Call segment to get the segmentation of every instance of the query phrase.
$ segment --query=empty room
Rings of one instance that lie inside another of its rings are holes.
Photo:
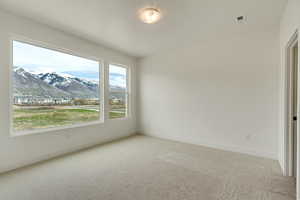
[[[74,0],[0,0],[0,200],[300,200],[300,122],[299,118],[300,104],[299,56],[300,0]]]

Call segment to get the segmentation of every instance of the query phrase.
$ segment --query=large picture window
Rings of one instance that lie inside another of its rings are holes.
[[[128,113],[128,70],[126,67],[110,64],[109,67],[109,103],[110,107],[109,114],[110,119],[123,118],[127,117]]]
[[[13,41],[12,97],[12,128],[14,133],[33,131],[78,125],[100,121],[102,114],[101,82],[100,70],[102,66],[100,62],[49,49],[18,41]]]

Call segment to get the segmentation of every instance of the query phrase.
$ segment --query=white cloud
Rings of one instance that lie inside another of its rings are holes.
[[[99,72],[99,62],[72,55],[63,53],[56,51],[43,48],[35,46],[25,43],[14,41],[13,44],[13,62],[14,66],[18,66],[26,68],[31,71],[49,72],[80,71],[92,71]]]

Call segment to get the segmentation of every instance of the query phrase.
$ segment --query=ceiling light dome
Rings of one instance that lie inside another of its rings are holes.
[[[156,8],[143,8],[145,9],[141,9],[139,13],[139,16],[142,21],[142,22],[146,23],[151,24],[158,22],[160,20],[162,16],[160,10]]]

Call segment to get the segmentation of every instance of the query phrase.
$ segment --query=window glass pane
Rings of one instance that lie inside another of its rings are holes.
[[[112,118],[123,118],[127,116],[127,69],[124,67],[114,65],[110,65],[109,68],[109,88],[110,92],[109,99],[110,108],[109,117]]]
[[[110,65],[109,70],[109,79],[110,91],[115,92],[115,91],[126,92],[127,88],[127,81],[126,83],[127,77],[126,79],[127,73],[127,69],[123,67],[112,65]]]
[[[17,41],[13,41],[13,127],[14,131],[23,131],[50,128],[72,125],[95,121],[100,119],[100,90],[99,85],[100,78],[99,74],[100,62],[48,49]]]
[[[125,93],[110,93],[109,99],[110,107],[109,117],[112,119],[117,118],[122,118],[126,117],[127,113],[127,94]]]

